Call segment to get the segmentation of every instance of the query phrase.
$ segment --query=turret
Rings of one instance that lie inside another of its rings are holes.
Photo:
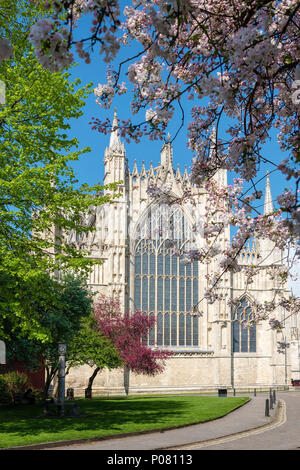
[[[267,239],[260,239],[259,242],[260,251],[261,259],[263,260],[263,264],[270,265],[275,263],[276,265],[281,259],[281,255],[280,250],[274,248],[274,244],[271,240]],[[263,215],[273,219],[274,216],[272,215],[274,210],[273,205],[270,180],[269,175],[267,171],[266,178],[264,206]]]
[[[105,167],[104,184],[107,184],[121,181],[125,182],[126,160],[126,154],[124,146],[121,142],[119,133],[117,113],[115,109],[109,146],[105,150],[105,154],[104,163]]]
[[[264,215],[272,214],[274,209],[273,206],[273,204],[271,192],[271,187],[270,183],[269,172],[267,172],[266,179],[265,195],[264,206]]]
[[[170,141],[170,134],[168,134],[168,138],[167,142],[163,145],[161,152],[161,166],[163,170],[164,175],[165,174],[169,172],[173,174],[173,150],[172,145]]]

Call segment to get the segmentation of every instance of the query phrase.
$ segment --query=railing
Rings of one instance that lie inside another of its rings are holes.
[[[269,392],[270,388],[273,390],[280,391],[286,391],[290,390],[291,387],[286,385],[275,385],[277,386],[253,387],[237,387],[233,389],[228,388],[228,392],[231,393],[254,393],[265,392]]]

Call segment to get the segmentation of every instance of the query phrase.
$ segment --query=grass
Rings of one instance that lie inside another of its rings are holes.
[[[0,406],[0,448],[4,448],[49,442],[53,442],[65,440],[98,438],[126,433],[158,429],[158,430],[216,419],[225,415],[248,401],[248,397],[216,397],[182,396],[162,397],[144,396],[117,397],[84,399],[76,400],[80,408],[80,413],[87,415],[82,418],[43,418],[43,406],[38,404],[32,405]]]

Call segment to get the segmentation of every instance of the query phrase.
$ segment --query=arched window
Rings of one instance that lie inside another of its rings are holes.
[[[244,297],[239,303],[237,307],[233,313],[232,333],[233,337],[233,352],[256,352],[256,325],[254,321],[254,314],[252,309],[247,298]]]
[[[159,206],[149,211],[143,222],[139,224],[138,231],[136,238],[135,257],[134,300],[135,309],[140,310],[150,315],[155,315],[156,321],[155,327],[148,336],[148,345],[183,347],[199,346],[199,319],[191,314],[193,307],[198,301],[198,261],[188,265],[183,264],[178,256],[174,255],[173,248],[180,250],[187,250],[195,246],[193,240],[193,232],[180,207]]]

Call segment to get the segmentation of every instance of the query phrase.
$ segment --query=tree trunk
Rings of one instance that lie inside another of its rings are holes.
[[[91,396],[92,390],[92,388],[93,382],[98,373],[101,369],[100,367],[96,367],[96,368],[93,373],[90,377],[88,382],[88,386],[86,390],[89,395],[90,396]]]
[[[44,398],[45,400],[48,396],[48,393],[51,382],[57,370],[57,368],[54,368],[54,370],[51,366],[50,369],[46,364],[46,378],[44,390]]]
[[[53,388],[52,397],[57,398],[58,396],[58,386],[59,382],[58,377],[58,372],[57,370],[53,378],[54,380],[55,378],[55,382]]]

